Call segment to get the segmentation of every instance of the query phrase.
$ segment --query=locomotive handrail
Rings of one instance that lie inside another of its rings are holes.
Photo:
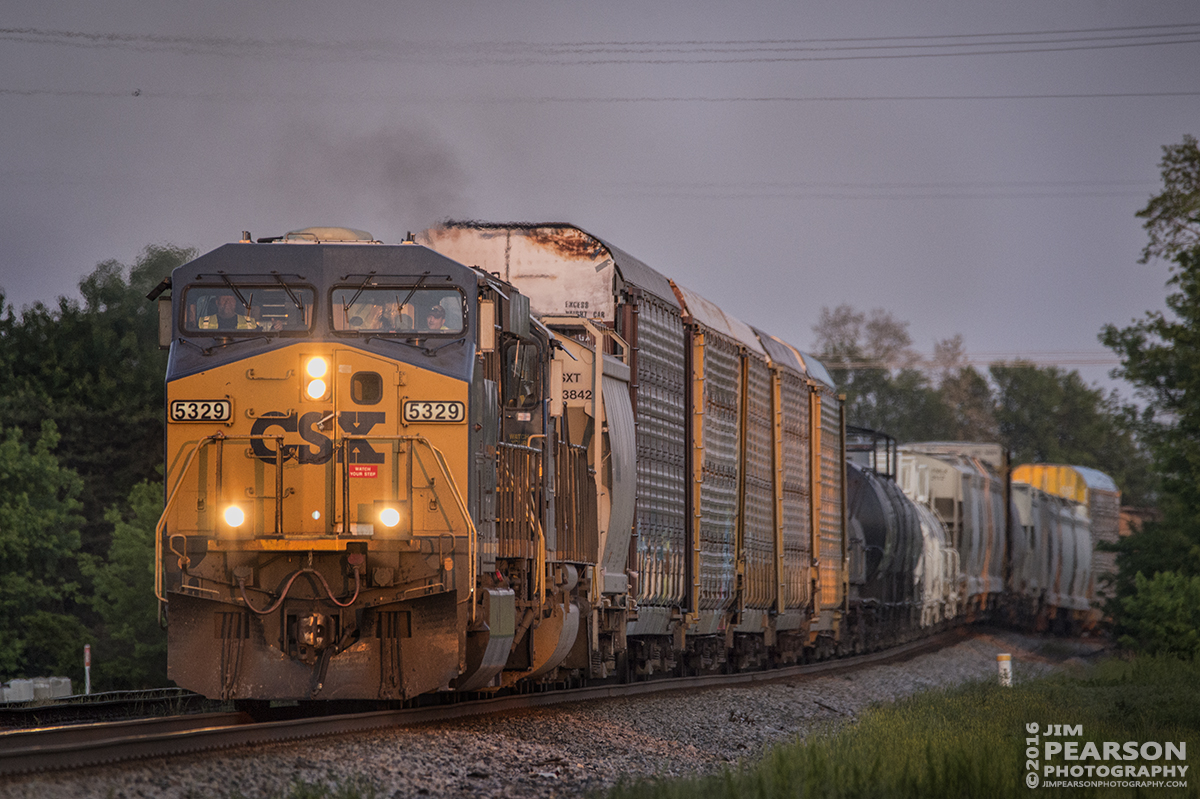
[[[547,557],[545,532],[534,508],[530,506],[528,502],[523,502],[521,508],[524,512],[528,530],[535,532],[537,536],[537,546],[535,552],[531,557],[536,561],[534,572],[534,592],[538,597],[538,607],[543,606],[545,599],[545,570]],[[528,455],[539,456],[543,454],[543,450],[526,444],[499,442],[497,446],[498,450],[502,452],[506,450],[518,453],[524,453]],[[544,434],[536,434],[529,437],[530,442],[534,438],[540,437],[545,438]],[[510,479],[515,486],[515,478],[510,474],[506,474]]]
[[[166,522],[184,478],[189,473],[191,465],[200,448],[210,443],[212,439],[206,438],[197,442],[189,453],[179,476],[169,494],[162,513],[155,529],[155,594],[160,603],[166,603],[162,585],[163,579],[162,540]]]
[[[229,440],[275,440],[277,445],[277,460],[282,461],[283,454],[282,443],[283,435],[236,435],[230,436],[219,432],[197,441],[188,454],[180,473],[169,493],[162,513],[155,529],[155,596],[161,603],[167,603],[163,586],[162,551],[163,533],[170,512],[185,478],[189,473],[196,456],[202,448],[214,442],[221,442]],[[279,471],[278,480],[282,480],[282,463],[278,462]],[[277,506],[282,504],[282,492],[278,492]],[[277,518],[280,509],[277,507]]]
[[[425,437],[420,435],[356,435],[348,434],[341,437],[343,442],[352,440],[373,441],[406,441],[424,444],[432,452],[443,475],[447,481],[458,508],[466,525],[468,534],[468,600],[471,604],[471,621],[475,620],[475,601],[477,576],[477,530],[442,452]],[[343,457],[344,470],[343,479],[348,486],[349,476],[349,458]],[[348,530],[348,501],[345,511],[344,529]]]
[[[594,342],[599,342],[606,338],[613,340],[621,349],[621,353],[614,353],[628,367],[631,348],[625,339],[614,330],[598,325],[588,318],[565,315],[547,315],[541,317],[540,321],[546,327],[554,326],[565,327],[577,327],[585,329],[593,338]]]

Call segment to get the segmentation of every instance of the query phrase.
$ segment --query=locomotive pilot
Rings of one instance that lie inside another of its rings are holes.
[[[236,330],[258,329],[257,322],[250,316],[237,313],[238,301],[232,294],[227,293],[217,296],[216,301],[216,313],[201,317],[198,322],[197,329],[214,330]]]

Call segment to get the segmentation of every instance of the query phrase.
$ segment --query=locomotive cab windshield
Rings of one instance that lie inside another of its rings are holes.
[[[280,286],[237,284],[231,282],[218,285],[191,285],[185,290],[183,303],[184,313],[182,332],[198,335],[211,335],[218,330],[221,335],[243,333],[281,332],[304,333],[311,328],[315,291],[309,286]]]
[[[419,288],[415,286],[366,287],[337,287],[331,293],[331,309],[334,331],[341,333],[369,333],[375,335],[407,335],[424,337],[435,336],[439,337],[460,335],[464,331],[465,297],[457,288]]]

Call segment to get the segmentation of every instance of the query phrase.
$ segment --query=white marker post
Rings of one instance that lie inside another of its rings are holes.
[[[1012,687],[1012,673],[1011,654],[998,654],[997,659],[999,674],[999,681],[1001,686],[1008,687]]]
[[[85,681],[85,694],[90,695],[91,691],[90,673],[91,659],[91,651],[90,644],[85,644],[84,651]]]

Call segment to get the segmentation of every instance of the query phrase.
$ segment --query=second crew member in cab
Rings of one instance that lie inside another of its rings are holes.
[[[435,305],[429,309],[426,319],[425,329],[431,332],[441,332],[445,331],[446,310],[440,305]]]

